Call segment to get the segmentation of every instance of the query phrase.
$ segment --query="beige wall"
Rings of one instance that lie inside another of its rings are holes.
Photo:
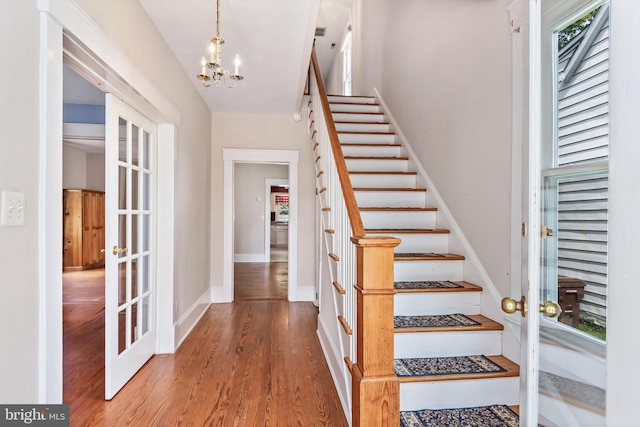
[[[234,250],[235,254],[264,255],[265,224],[271,221],[269,217],[265,218],[265,204],[270,205],[270,199],[265,197],[265,179],[288,179],[289,167],[285,165],[259,164],[237,164],[234,168],[235,175],[234,180]]]
[[[0,340],[5,351],[0,352],[0,403],[36,403],[39,399],[38,347],[40,330],[39,307],[39,237],[43,232],[38,225],[40,179],[39,114],[39,60],[40,14],[35,0],[21,1],[0,1],[0,60],[13,66],[0,68],[0,180],[0,190],[20,191],[26,194],[25,227],[9,228],[0,227],[0,269],[3,273],[0,283]],[[137,1],[117,0],[106,2],[77,1],[137,67],[180,112],[182,119],[177,135],[176,162],[175,286],[180,316],[209,288],[210,151],[211,115],[188,77],[184,72]],[[63,153],[51,153],[61,158]]]
[[[315,216],[315,175],[313,171],[311,144],[306,132],[306,121],[295,122],[291,115],[260,114],[212,113],[212,179],[214,183],[212,190],[212,253],[213,257],[211,285],[215,287],[222,287],[223,255],[223,233],[225,224],[223,222],[223,167],[222,148],[271,149],[300,150],[299,164],[298,227],[298,278],[299,286],[313,286],[315,282],[315,257],[307,255],[315,253],[315,236],[314,232]]]
[[[354,44],[364,39],[364,46],[354,47],[354,94],[368,94],[374,86],[378,89],[441,195],[493,281],[503,295],[508,294],[510,277],[511,107],[511,37],[506,8],[510,0],[479,1],[475,0],[408,0],[401,3],[382,0],[371,2],[356,0],[356,12],[369,22],[359,28],[354,26]],[[382,43],[378,44],[380,33],[376,28],[386,29]]]
[[[63,189],[86,189],[100,191],[105,191],[105,158],[104,154],[94,153],[87,153],[65,145],[63,148]]]
[[[6,403],[31,402],[36,401],[38,393],[38,263],[38,173],[39,169],[38,116],[38,79],[38,15],[35,1],[1,1],[0,6],[0,62],[13,65],[9,67],[0,67],[0,91],[2,95],[0,103],[0,191],[18,191],[26,194],[25,227],[0,228],[0,315],[0,340],[3,349],[0,353],[0,402]]]

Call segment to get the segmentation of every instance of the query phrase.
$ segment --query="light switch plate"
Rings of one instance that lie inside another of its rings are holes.
[[[25,222],[25,193],[4,191],[1,193],[0,208],[0,226],[11,227],[24,226]]]

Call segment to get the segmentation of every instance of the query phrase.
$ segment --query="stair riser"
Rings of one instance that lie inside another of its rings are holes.
[[[398,172],[406,172],[408,168],[408,160],[387,160],[365,159],[345,159],[348,171],[362,171],[360,172],[373,171]]]
[[[378,113],[382,112],[379,105],[372,104],[368,105],[354,104],[331,104],[330,107],[332,113],[341,112],[369,113]]]
[[[428,314],[433,315],[452,314],[459,313],[469,315],[480,314],[480,292],[431,292],[429,293],[397,293],[394,299],[394,315],[399,316],[411,316]]]
[[[386,207],[423,207],[425,203],[425,192],[389,191],[355,191],[356,200],[359,207],[378,207],[383,200]]]
[[[449,234],[410,234],[406,233],[402,234],[390,233],[385,233],[385,235],[389,235],[401,239],[401,243],[395,248],[395,253],[428,253],[432,252],[437,253],[449,253]]]
[[[350,178],[353,188],[416,188],[417,180],[416,175],[391,175],[387,174],[385,175],[381,174],[377,175],[373,174],[351,174]]]
[[[382,132],[389,132],[390,128],[388,124],[368,123],[337,123],[335,124],[337,132],[369,132],[373,133]]]
[[[347,113],[333,113],[332,115],[334,122],[352,122],[371,123],[375,123],[384,122],[386,119],[383,114],[369,114]]]
[[[332,95],[328,95],[328,99],[329,103],[355,103],[366,104],[364,103],[372,104],[376,103],[376,99],[374,97],[366,96],[352,96]]]
[[[491,355],[501,354],[501,331],[463,331],[459,332],[427,332],[395,333],[394,344],[394,358],[400,358],[452,357],[476,355],[480,354]]]
[[[425,261],[421,262],[415,261],[395,261],[394,266],[394,281],[443,280],[459,281],[463,279],[463,261]]]
[[[381,134],[369,133],[361,134],[357,133],[353,134],[347,133],[339,133],[338,135],[340,143],[354,143],[377,144],[391,144],[396,143],[396,138],[394,134]]]
[[[401,227],[415,229],[434,229],[436,226],[436,211],[408,211],[404,212],[384,211],[361,211],[361,218],[366,229],[389,229]],[[412,250],[408,250],[404,252],[412,252]],[[402,236],[403,241],[406,236]]]
[[[427,408],[432,409],[459,408],[482,406],[497,404],[515,405],[519,404],[519,377],[508,377],[506,378],[497,378],[449,381],[437,381],[417,383],[400,383],[400,411],[418,410]]]
[[[344,156],[359,156],[382,157],[398,157],[402,155],[402,151],[401,147],[397,146],[378,145],[376,146],[348,146],[342,145],[342,151]]]

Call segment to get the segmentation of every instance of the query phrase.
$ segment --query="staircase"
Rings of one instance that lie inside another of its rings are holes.
[[[508,405],[516,414],[519,394],[519,366],[502,356],[502,325],[482,315],[481,299],[482,287],[464,280],[465,257],[449,252],[450,230],[438,228],[438,210],[429,206],[428,190],[419,185],[419,176],[373,97],[355,97],[329,96],[330,107],[356,200],[367,236],[384,235],[402,239],[394,254],[394,320],[395,332],[394,343],[395,371],[400,383],[401,425],[412,425],[421,416],[433,420],[443,417],[459,416],[459,411],[441,411],[446,409],[487,407],[493,405]],[[517,424],[517,415],[505,408],[508,417]],[[433,410],[426,414],[413,411]],[[490,425],[511,425],[508,420],[503,424]]]

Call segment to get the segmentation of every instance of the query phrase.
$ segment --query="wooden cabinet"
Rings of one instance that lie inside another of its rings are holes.
[[[104,266],[104,255],[101,251],[105,246],[105,202],[104,193],[96,191],[68,189],[63,191],[63,266],[65,271],[71,271],[102,267]]]
[[[272,223],[270,232],[271,240],[271,246],[286,247],[288,244],[288,223]]]

